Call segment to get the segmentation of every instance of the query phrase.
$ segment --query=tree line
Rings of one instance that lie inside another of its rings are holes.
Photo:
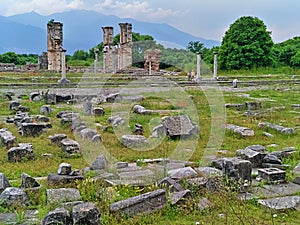
[[[267,30],[266,26],[263,21],[256,17],[248,16],[244,16],[237,19],[229,28],[226,32],[222,40],[221,46],[210,48],[204,48],[201,42],[194,40],[188,43],[186,49],[166,48],[156,42],[152,36],[132,32],[133,44],[132,50],[133,54],[133,66],[138,67],[143,67],[144,61],[144,51],[148,49],[159,49],[162,53],[160,66],[162,69],[171,68],[172,70],[185,71],[195,70],[196,66],[196,59],[195,54],[201,53],[203,61],[207,67],[207,70],[211,70],[213,63],[213,56],[215,51],[219,51],[219,68],[222,70],[244,70],[265,67],[279,67],[288,66],[294,68],[300,68],[300,37],[296,37],[280,43],[274,43],[271,37],[271,32]],[[74,65],[89,66],[93,64],[95,56],[94,51],[95,47],[99,49],[99,58],[103,57],[103,41],[88,51],[80,50],[75,51],[73,55],[67,55],[67,61],[68,65]],[[22,65],[28,62],[37,63],[38,56],[34,54],[17,54],[13,52],[8,52],[0,55],[0,63],[13,63],[17,65]],[[119,34],[114,37],[114,44],[117,45],[119,41]]]

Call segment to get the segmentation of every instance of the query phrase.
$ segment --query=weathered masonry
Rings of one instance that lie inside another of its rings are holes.
[[[124,69],[128,68],[132,66],[132,23],[120,23],[120,39],[118,45],[114,45],[113,41],[114,35],[113,27],[108,26],[102,27],[103,33],[103,41],[104,45],[103,52],[103,68],[104,72],[115,72],[119,69]]]
[[[59,72],[61,70],[62,66],[62,57],[64,57],[65,50],[64,50],[62,46],[63,40],[63,32],[62,27],[63,29],[63,24],[59,22],[55,22],[52,20],[47,23],[47,50],[48,70],[55,71]]]

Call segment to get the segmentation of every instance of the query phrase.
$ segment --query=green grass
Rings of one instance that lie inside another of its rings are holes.
[[[122,104],[110,104],[106,103],[100,106],[105,108],[105,115],[97,117],[82,117],[93,128],[97,129],[103,139],[103,146],[82,142],[82,148],[83,156],[67,157],[58,146],[51,143],[47,136],[57,133],[66,133],[70,139],[76,138],[68,127],[62,127],[55,114],[59,111],[71,109],[81,111],[78,105],[73,106],[65,104],[53,105],[53,111],[49,116],[53,127],[39,137],[23,137],[19,134],[16,125],[1,123],[0,127],[6,127],[16,136],[18,143],[32,143],[35,155],[34,160],[10,164],[7,160],[7,150],[3,146],[0,152],[0,171],[10,179],[13,186],[20,186],[20,177],[23,172],[35,177],[41,177],[46,176],[50,173],[56,173],[60,162],[66,162],[71,164],[73,169],[79,169],[89,166],[90,161],[100,154],[104,147],[107,152],[118,160],[132,162],[139,159],[169,157],[178,146],[183,149],[194,147],[190,161],[201,162],[203,156],[208,147],[208,142],[211,136],[211,126],[216,118],[212,118],[211,113],[213,105],[205,96],[209,93],[193,88],[189,88],[184,91],[189,96],[197,112],[191,117],[194,122],[199,118],[200,134],[199,139],[170,140],[166,138],[157,141],[156,146],[149,151],[138,151],[123,147],[118,138],[118,130],[112,129],[108,132],[102,131],[101,127],[95,125],[107,126],[107,118],[113,113],[117,113],[123,110],[130,112],[128,117],[129,133],[136,123],[142,124],[145,130],[145,137],[150,136],[152,128],[160,122],[162,116],[184,114],[193,111],[184,97],[178,95],[177,90],[173,90],[163,93],[143,93],[145,99],[138,103],[149,109],[167,110],[163,113],[156,113],[152,115],[142,115],[134,114],[131,110],[133,103],[129,102]],[[226,190],[210,194],[196,190],[192,190],[192,195],[183,205],[177,206],[169,205],[165,208],[149,215],[140,215],[133,218],[109,214],[109,206],[112,202],[130,197],[156,189],[155,185],[145,188],[135,188],[127,186],[118,186],[114,188],[108,188],[102,180],[95,182],[90,179],[96,175],[91,172],[86,175],[87,179],[75,185],[80,191],[84,201],[94,201],[100,209],[103,224],[192,224],[198,223],[204,224],[300,224],[300,215],[293,211],[274,212],[258,205],[255,199],[248,202],[240,202],[235,194]],[[272,130],[262,130],[257,126],[259,122],[269,122],[289,127],[299,127],[300,120],[299,109],[293,109],[290,104],[300,104],[299,95],[299,85],[271,85],[266,89],[238,92],[225,92],[220,98],[224,97],[224,103],[243,103],[247,101],[262,101],[262,112],[274,107],[286,107],[281,110],[274,110],[269,113],[264,113],[256,117],[249,117],[242,115],[246,110],[238,111],[231,109],[226,109],[225,122],[247,127],[255,131],[255,137],[244,138],[237,135],[232,132],[226,131],[220,145],[217,149],[212,148],[212,153],[221,150],[229,150],[229,156],[235,156],[235,151],[254,144],[260,144],[266,146],[276,143],[277,147],[268,147],[269,151],[276,151],[286,147],[294,146],[298,150],[300,149],[298,128],[295,135],[284,135]],[[29,193],[31,201],[30,209],[38,209],[40,219],[57,205],[46,205],[46,182],[44,179],[42,189],[37,193]],[[39,114],[39,107],[45,103],[39,102],[29,102],[28,96],[20,100],[22,105],[31,107],[31,115]],[[0,100],[0,116],[14,115],[14,112],[8,109],[8,103],[3,96]],[[207,197],[212,203],[212,208],[202,211],[198,211],[197,204],[201,197]],[[22,220],[24,208],[10,209],[0,207],[0,212],[17,211],[19,220]],[[294,166],[300,161],[300,156],[297,154],[283,162]],[[113,75],[112,79],[122,82],[132,81],[120,75]],[[9,74],[11,81],[17,76],[26,80],[26,74]],[[263,136],[262,131],[273,133],[274,139]],[[80,80],[82,75],[70,74],[71,79]],[[294,175],[291,170],[287,170],[287,175],[289,180],[293,179]],[[54,74],[44,74],[42,79],[47,79]],[[52,157],[41,156],[46,153],[51,153]],[[178,155],[179,160],[184,156]],[[0,73],[0,77],[6,76]]]

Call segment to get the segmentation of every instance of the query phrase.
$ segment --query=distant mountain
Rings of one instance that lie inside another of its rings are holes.
[[[46,40],[46,31],[43,29],[29,25],[26,25],[16,22],[10,20],[5,17],[0,17],[0,52],[4,52],[11,51],[21,53],[39,53],[43,51]]]
[[[33,12],[7,17],[0,17],[0,29],[1,33],[0,40],[0,52],[7,51],[14,51],[20,53],[40,53],[47,50],[46,35],[46,30],[47,22],[52,19],[62,22],[63,24],[64,37],[63,46],[67,50],[67,54],[72,54],[79,49],[88,50],[99,43],[103,40],[103,36],[101,27],[106,26],[113,26],[115,34],[119,33],[119,28],[118,24],[121,22],[129,22],[133,24],[133,31],[142,34],[152,35],[156,41],[167,47],[178,48],[186,48],[188,42],[198,40],[202,42],[206,48],[220,45],[220,42],[212,40],[208,40],[185,33],[167,24],[153,23],[143,22],[128,18],[129,19],[124,19],[114,16],[108,16],[93,11],[79,10],[72,11],[57,13],[47,16],[43,16]]]

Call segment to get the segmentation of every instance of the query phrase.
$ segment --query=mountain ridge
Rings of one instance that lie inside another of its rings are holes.
[[[121,22],[129,22],[133,24],[133,32],[150,35],[159,43],[163,43],[167,47],[185,48],[189,41],[193,41],[197,40],[203,43],[205,47],[211,48],[211,47],[220,45],[220,42],[213,40],[209,40],[191,35],[165,23],[152,23],[140,21],[130,18],[122,18],[112,15],[105,15],[94,11],[82,10],[73,10],[64,12],[56,13],[46,16],[41,15],[33,11],[28,13],[25,13],[7,17],[0,17],[0,30],[4,29],[5,32],[0,32],[13,35],[14,39],[8,35],[4,37],[0,36],[0,53],[4,51],[14,51],[18,53],[35,53],[39,54],[43,51],[47,51],[46,34],[46,30],[47,22],[52,19],[63,23],[63,36],[64,34],[63,46],[68,52],[66,53],[70,54],[74,53],[74,51],[82,49],[86,51],[103,41],[103,36],[101,27],[106,26],[114,26],[114,36],[119,32],[118,24]]]

